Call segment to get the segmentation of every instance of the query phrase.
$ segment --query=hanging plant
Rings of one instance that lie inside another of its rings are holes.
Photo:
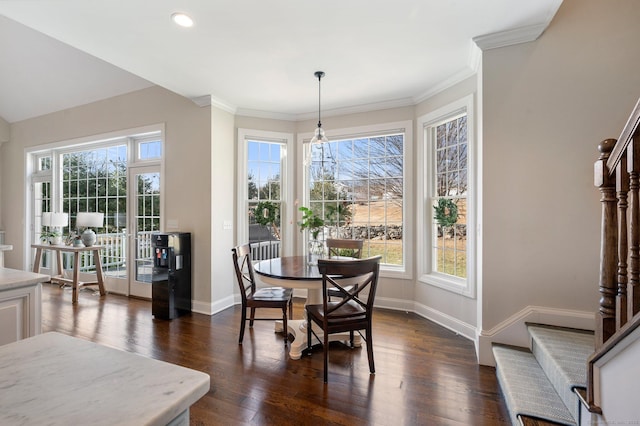
[[[278,213],[279,207],[275,204],[269,201],[262,201],[257,204],[254,210],[254,217],[256,222],[261,225],[266,226],[271,226],[275,235],[277,239],[280,239],[279,231],[276,224]]]
[[[434,210],[434,217],[436,222],[443,227],[449,227],[455,225],[457,221],[458,217],[458,210],[457,206],[453,200],[445,198],[439,198],[437,205],[433,206]]]

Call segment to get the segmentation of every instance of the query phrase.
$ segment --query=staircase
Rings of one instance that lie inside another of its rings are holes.
[[[531,349],[497,344],[493,344],[493,352],[496,362],[496,374],[508,408],[513,425],[539,425],[544,424],[579,425],[580,401],[575,389],[586,389],[587,373],[587,360],[594,351],[594,333],[587,331],[535,324],[527,324],[527,329],[531,339]]]

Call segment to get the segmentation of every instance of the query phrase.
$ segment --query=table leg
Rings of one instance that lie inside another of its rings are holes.
[[[288,320],[288,332],[293,335],[294,339],[289,346],[289,355],[292,360],[296,360],[300,359],[305,350],[308,349],[307,342],[307,328],[306,309],[304,312],[303,319],[299,320]],[[307,291],[307,298],[304,304],[322,304],[322,289],[309,288]],[[350,337],[349,332],[344,333],[337,333],[329,335],[329,341],[348,341]],[[359,348],[362,344],[362,337],[357,333],[354,334],[354,346]],[[276,321],[275,332],[283,331],[283,326],[282,321]],[[323,334],[321,329],[314,327],[314,329],[319,338],[322,338]],[[318,340],[312,333],[312,342]]]
[[[38,273],[40,272],[40,267],[42,252],[42,248],[37,247],[36,250],[35,258],[33,268],[33,272]]]
[[[57,271],[57,274],[61,277],[65,276],[64,275],[63,270],[62,256],[62,252],[60,250],[56,250]]]
[[[72,304],[76,304],[78,300],[78,293],[79,271],[79,252],[75,252],[74,255],[73,276],[72,291]]]
[[[101,297],[106,295],[103,277],[103,272],[101,262],[101,258],[99,250],[93,250],[94,262],[96,268],[96,272],[99,289]]]

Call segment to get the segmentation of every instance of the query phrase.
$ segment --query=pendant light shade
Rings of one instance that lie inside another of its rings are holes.
[[[317,71],[313,74],[318,80],[318,124],[315,130],[313,138],[310,140],[305,157],[305,165],[310,165],[313,148],[313,144],[318,144],[329,142],[328,138],[325,135],[321,122],[321,79],[326,74],[322,71]]]

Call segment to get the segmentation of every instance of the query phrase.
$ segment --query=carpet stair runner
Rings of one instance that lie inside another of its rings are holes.
[[[496,362],[496,374],[507,405],[513,425],[527,424],[527,418],[532,425],[537,420],[545,420],[548,424],[575,425],[579,424],[580,403],[574,388],[586,388],[586,371],[587,359],[594,351],[594,337],[592,332],[537,324],[526,324],[531,338],[531,349],[497,344],[493,344],[493,351]]]

